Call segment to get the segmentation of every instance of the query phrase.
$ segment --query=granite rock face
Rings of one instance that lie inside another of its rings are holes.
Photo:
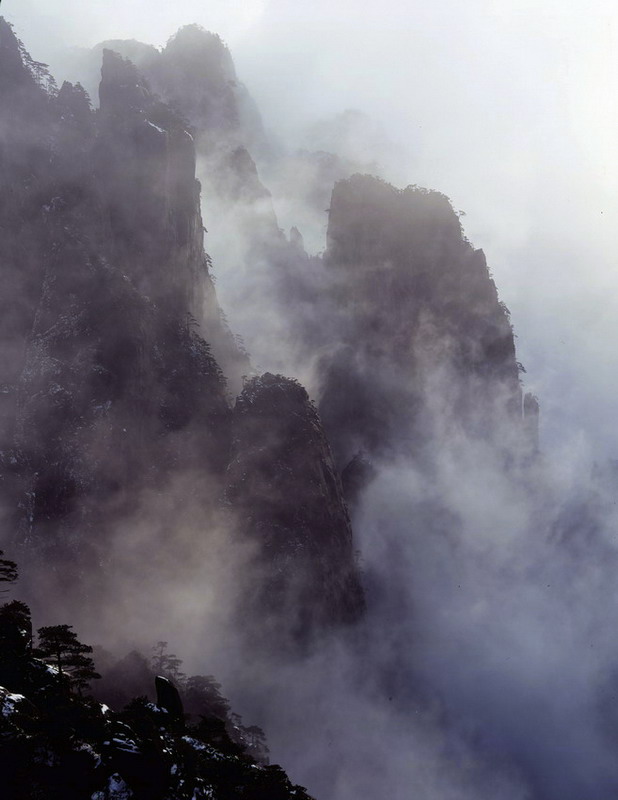
[[[364,601],[353,550],[352,531],[341,484],[319,416],[303,387],[294,380],[267,373],[248,381],[235,406],[233,420],[233,454],[228,473],[227,499],[240,516],[245,533],[258,545],[255,566],[257,576],[249,591],[248,606],[259,610],[259,614],[273,629],[281,624],[281,608],[286,609],[285,621],[292,640],[306,640],[312,631],[358,621],[364,612]]]

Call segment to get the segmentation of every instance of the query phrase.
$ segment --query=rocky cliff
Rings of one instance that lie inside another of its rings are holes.
[[[98,69],[104,49],[112,49],[135,63],[153,91],[185,120],[193,135],[197,157],[197,172],[203,187],[201,202],[208,228],[207,245],[214,257],[226,310],[244,336],[257,363],[274,371],[294,370],[294,360],[275,354],[270,342],[285,334],[283,321],[290,291],[297,291],[298,276],[306,266],[307,255],[285,236],[279,225],[270,191],[266,187],[255,163],[259,160],[262,168],[268,170],[278,163],[278,152],[265,133],[257,108],[243,84],[239,82],[230,52],[218,36],[194,24],[180,29],[160,50],[134,40],[114,40],[102,43],[82,54],[77,74],[91,74]],[[235,394],[242,388],[242,375],[248,372],[245,365],[226,364],[218,357]],[[276,312],[267,315],[254,307],[257,303],[276,307]],[[256,329],[265,335],[256,337]],[[215,340],[212,348],[218,354]]]
[[[158,98],[133,64],[109,49],[102,50],[100,109],[95,113],[82,86],[65,83],[59,91],[40,84],[9,26],[3,22],[0,51],[17,77],[5,90],[17,113],[3,118],[2,153],[7,169],[3,177],[19,202],[2,207],[6,268],[13,277],[14,319],[3,334],[12,360],[5,374],[7,391],[3,457],[3,484],[8,536],[15,547],[27,550],[29,564],[52,565],[60,582],[71,574],[77,599],[109,556],[111,536],[131,522],[144,491],[163,495],[173,482],[175,499],[206,527],[216,509],[226,509],[228,529],[253,538],[260,553],[250,588],[261,597],[263,614],[274,607],[267,588],[275,571],[294,589],[287,604],[279,606],[280,634],[306,638],[321,625],[354,621],[363,603],[353,561],[350,524],[319,419],[305,398],[306,425],[295,428],[299,403],[280,404],[268,415],[267,404],[277,398],[268,392],[260,402],[267,425],[278,423],[277,435],[263,439],[264,431],[246,417],[247,388],[234,409],[223,372],[237,376],[251,369],[246,354],[238,347],[220,311],[204,248],[194,139],[184,118]],[[291,479],[263,505],[255,492],[233,491],[240,463],[260,474],[281,458],[280,449],[305,455]],[[289,514],[290,495],[316,472],[331,476],[328,517],[322,520],[323,491],[306,496],[302,534]],[[284,516],[288,520],[272,563],[263,571],[266,554],[273,552],[270,532]],[[166,552],[173,550],[175,533],[164,528]],[[25,124],[29,149],[24,149],[19,132]],[[27,220],[27,229],[9,227],[14,220]],[[298,629],[303,619],[312,620],[304,634]],[[226,485],[236,500],[225,505]],[[162,545],[153,531],[150,548]],[[31,249],[19,247],[26,234]],[[259,449],[263,463],[252,463]],[[309,576],[321,578],[312,588]]]
[[[15,294],[26,310],[21,331],[26,344],[22,361],[16,360],[16,406],[13,466],[23,485],[18,538],[77,553],[91,548],[96,535],[84,535],[92,524],[110,524],[110,510],[128,506],[139,487],[163,477],[179,463],[221,470],[227,459],[227,435],[221,421],[229,417],[224,378],[205,341],[194,330],[210,287],[202,241],[202,231],[192,138],[170,111],[151,97],[132,65],[108,51],[103,62],[100,112],[95,116],[82,89],[65,84],[56,96],[35,85],[34,101],[50,127],[30,125],[29,132],[37,147],[48,154],[49,166],[38,178],[36,191],[29,191],[32,265],[8,258],[9,267],[28,275],[37,291]],[[210,327],[219,327],[220,339],[232,337],[216,316]],[[13,159],[8,129],[6,159]],[[19,231],[6,239],[20,241],[24,234]],[[6,27],[2,38],[10,40],[13,34]]]
[[[153,92],[172,108],[191,127],[195,140],[196,151],[201,160],[201,177],[205,184],[205,206],[210,214],[223,214],[222,205],[229,211],[236,206],[245,207],[245,213],[255,214],[253,236],[259,236],[260,227],[268,228],[267,234],[279,233],[269,193],[259,179],[251,153],[268,151],[270,147],[257,108],[246,89],[238,80],[230,52],[219,36],[196,25],[188,25],[181,28],[161,50],[134,40],[111,40],[97,45],[84,59],[84,68],[96,66],[107,48],[131,60],[145,77]]]
[[[321,413],[339,461],[346,463],[359,450],[378,456],[414,451],[448,433],[460,432],[496,442],[503,436],[510,447],[517,438],[524,440],[522,397],[512,329],[507,308],[500,302],[482,251],[474,249],[464,236],[458,218],[445,195],[411,186],[401,191],[372,176],[356,175],[335,185],[332,197],[324,262],[328,271],[336,341],[323,342]],[[308,333],[312,341],[319,341],[320,330]]]
[[[358,621],[364,610],[364,601],[353,551],[352,531],[341,484],[319,417],[304,388],[296,381],[268,373],[247,383],[234,408],[232,458],[228,471],[227,499],[239,515],[247,535],[260,544],[255,565],[259,576],[245,601],[248,609],[257,607],[267,628],[279,628],[282,607],[289,610],[285,617],[292,641],[305,642],[317,630]],[[264,624],[259,627],[259,636],[264,637]],[[253,624],[250,613],[246,622]]]

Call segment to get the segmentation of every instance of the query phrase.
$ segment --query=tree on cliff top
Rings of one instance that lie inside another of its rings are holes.
[[[43,627],[38,630],[39,644],[35,655],[57,670],[59,682],[65,682],[69,690],[76,689],[80,695],[89,685],[90,681],[101,677],[95,669],[93,660],[86,654],[93,653],[93,648],[80,642],[71,625],[60,625]]]
[[[13,561],[3,558],[4,552],[0,549],[0,583],[12,583],[16,581],[18,577],[18,571],[17,564]],[[2,589],[0,592],[4,593],[8,592],[8,589]]]

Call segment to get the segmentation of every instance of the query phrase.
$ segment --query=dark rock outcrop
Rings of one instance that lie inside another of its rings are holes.
[[[246,89],[238,80],[230,52],[219,36],[194,24],[181,27],[161,51],[135,40],[111,40],[98,44],[84,59],[83,68],[91,71],[110,50],[129,60],[137,78],[125,82],[133,97],[140,94],[140,75],[145,76],[149,86],[190,128],[195,139],[196,150],[202,161],[202,175],[207,187],[205,202],[210,212],[222,204],[226,206],[261,204],[255,222],[256,232],[262,224],[268,229],[269,235],[278,230],[269,193],[260,181],[250,151],[266,151],[269,147],[259,113]]]
[[[243,84],[239,82],[230,51],[217,34],[207,31],[194,23],[180,28],[161,50],[134,40],[111,40],[103,42],[93,49],[94,58],[99,60],[102,49],[110,49],[131,60],[147,79],[155,92],[193,126],[198,136],[198,148],[208,151],[228,143],[231,148],[242,145],[250,150],[268,148],[267,139],[258,110]]]
[[[539,416],[540,412],[538,399],[532,393],[525,393],[523,401],[523,412],[525,432],[529,452],[531,456],[538,454],[539,450]]]
[[[349,507],[353,508],[358,502],[363,492],[377,475],[377,471],[362,451],[361,451],[350,460],[341,473],[341,479],[344,496]]]
[[[178,690],[170,680],[162,676],[156,676],[155,680],[155,684],[157,696],[157,705],[168,713],[171,719],[182,723],[184,711],[183,704]]]
[[[330,290],[337,315],[336,344],[322,360],[322,392],[319,409],[339,463],[345,464],[360,449],[372,456],[415,451],[447,430],[498,440],[510,424],[515,425],[513,437],[522,436],[522,398],[512,330],[507,309],[499,300],[482,251],[474,249],[465,238],[458,218],[446,196],[411,186],[401,191],[374,177],[356,175],[335,185],[330,208],[327,250],[324,257],[332,282]],[[309,332],[307,340],[319,343],[319,329]]]
[[[255,574],[244,602],[246,620],[249,628],[257,617],[261,620],[258,636],[263,636],[266,628],[283,643],[290,635],[292,640],[306,644],[318,630],[358,620],[364,611],[363,595],[355,563],[350,522],[340,482],[318,414],[303,387],[295,381],[268,373],[248,381],[235,406],[233,426],[233,457],[228,472],[227,498],[238,515],[243,530],[256,549]]]

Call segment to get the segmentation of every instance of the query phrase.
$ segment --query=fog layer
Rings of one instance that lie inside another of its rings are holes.
[[[40,3],[2,7],[36,57],[75,81],[80,63],[88,82],[102,50],[67,54],[63,47],[132,37],[160,46],[179,22],[197,22],[219,31],[233,47],[238,76],[256,100],[264,122],[231,72],[225,90],[208,85],[200,102],[223,96],[243,110],[226,128],[193,119],[206,236],[221,304],[252,356],[218,356],[237,394],[244,370],[283,372],[302,379],[319,408],[330,444],[318,447],[321,472],[300,472],[294,459],[277,458],[277,473],[328,484],[339,502],[339,476],[361,454],[371,463],[349,505],[363,564],[367,611],[362,621],[291,657],[284,647],[256,651],[232,624],[238,591],[255,565],[252,545],[236,546],[236,529],[260,518],[246,498],[220,519],[199,465],[138,494],[112,530],[110,559],[118,567],[104,592],[109,613],[80,619],[111,646],[168,638],[193,666],[216,670],[238,707],[266,728],[274,756],[319,798],[530,798],[548,800],[614,797],[617,788],[614,639],[616,550],[615,467],[607,458],[615,452],[614,306],[615,158],[607,131],[615,121],[610,5],[572,6],[479,3],[412,8],[315,4],[310,13],[277,1],[205,10],[187,2],[154,14],[140,3],[126,3],[114,18],[108,4],[62,4],[45,27]],[[236,458],[238,484],[264,467],[256,453],[275,451],[290,433],[271,420]],[[167,81],[160,53],[138,64],[164,98],[192,114],[193,87],[184,80]],[[517,360],[525,362],[524,389],[538,394],[542,406],[540,452],[523,404]],[[299,400],[313,427],[321,431],[297,388],[270,376],[261,387]],[[410,183],[439,190],[452,200],[417,188],[404,192],[368,178],[340,182],[356,172],[374,172],[401,188]],[[132,579],[145,547],[159,553],[144,584]],[[275,561],[279,573],[307,544],[301,537]],[[370,212],[365,219],[348,212],[365,190]],[[215,307],[214,288],[196,312],[201,323]],[[197,422],[174,454],[193,451]],[[133,618],[114,628],[119,608],[134,610]],[[229,507],[234,505],[233,479],[222,490]],[[511,316],[499,301],[481,247]],[[284,517],[276,523],[293,538],[296,528]],[[384,224],[374,236],[369,229],[384,208]],[[283,499],[305,494],[289,482]],[[322,563],[315,575],[330,576],[330,563]],[[257,492],[266,496],[273,486],[266,479]],[[278,585],[265,565],[266,585]],[[219,375],[208,360],[220,396]],[[214,45],[229,70],[225,49]]]

